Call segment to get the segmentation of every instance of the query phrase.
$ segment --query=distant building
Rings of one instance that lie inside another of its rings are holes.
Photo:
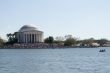
[[[36,43],[43,42],[43,32],[38,30],[36,27],[29,25],[24,25],[24,26],[20,28],[20,29],[16,34],[16,38],[18,39],[18,43]]]
[[[104,47],[110,47],[110,42],[106,42],[106,44],[104,44]]]
[[[101,45],[97,43],[92,43],[92,46],[99,47]]]

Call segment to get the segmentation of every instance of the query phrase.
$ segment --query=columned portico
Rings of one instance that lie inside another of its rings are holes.
[[[42,31],[38,31],[35,27],[29,25],[25,25],[18,31],[20,32],[17,32],[16,36],[18,40],[18,43],[34,43],[43,42],[43,37],[42,39],[43,35],[43,32]]]

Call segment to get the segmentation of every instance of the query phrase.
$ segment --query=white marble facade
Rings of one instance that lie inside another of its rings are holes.
[[[43,33],[44,32],[37,30],[37,28],[30,25],[23,25],[25,26],[21,27],[21,29],[17,32],[16,37],[18,39],[18,43],[36,43],[43,42]]]

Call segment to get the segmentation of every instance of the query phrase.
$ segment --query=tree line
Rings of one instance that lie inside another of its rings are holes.
[[[58,36],[55,38],[52,36],[50,36],[44,39],[44,43],[50,44],[54,44],[66,46],[76,46],[77,44],[81,44],[83,47],[85,44],[91,46],[93,42],[94,43],[98,43],[102,48],[104,45],[105,44],[108,42],[110,42],[110,41],[104,38],[100,39],[96,39],[92,38],[86,39],[81,40],[77,38],[72,36],[73,35],[67,35],[63,37],[62,36]],[[8,39],[7,43],[6,41],[4,41],[1,37],[0,40],[0,47],[4,45],[11,44],[9,45],[13,45],[13,44],[18,42],[18,41],[15,35],[16,35],[16,31],[15,33],[10,33],[6,35]]]
[[[87,39],[81,40],[72,36],[73,35],[66,35],[65,37],[61,37],[61,36],[55,38],[51,36],[47,37],[44,41],[46,43],[52,44],[55,43],[60,45],[69,46],[77,46],[75,45],[80,44],[82,46],[86,45],[84,44],[91,46],[92,46],[93,43],[96,43],[100,45],[100,47],[102,47],[106,44],[108,43],[106,42],[110,42],[110,41],[104,38],[98,39],[91,38]]]

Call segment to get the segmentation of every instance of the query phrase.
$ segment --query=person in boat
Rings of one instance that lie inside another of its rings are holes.
[[[104,49],[102,49],[98,52],[105,52],[107,50]]]

